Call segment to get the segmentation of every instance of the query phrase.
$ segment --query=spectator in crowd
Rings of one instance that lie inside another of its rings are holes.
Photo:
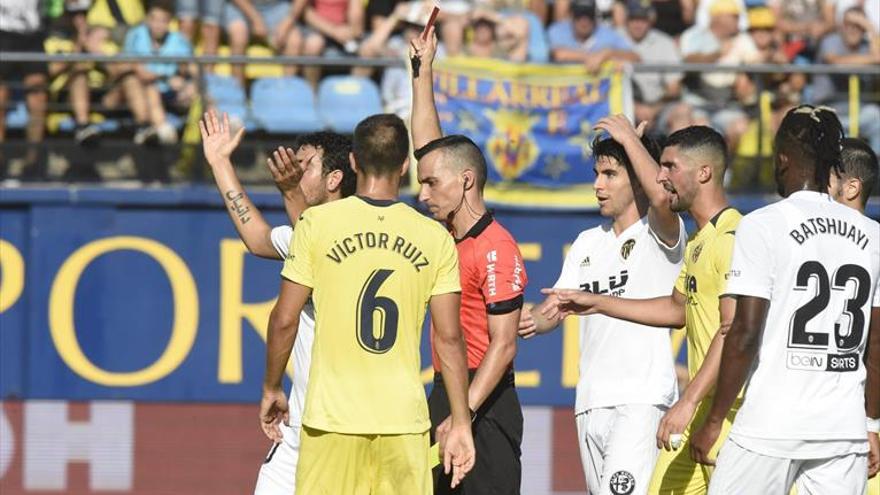
[[[167,121],[165,105],[170,105],[182,109],[188,108],[194,94],[194,86],[187,76],[184,64],[157,62],[135,64],[134,71],[143,88],[151,126],[140,139],[143,143],[153,138],[153,132],[161,144],[172,144],[177,142],[177,130]],[[124,49],[125,53],[137,55],[179,56],[190,56],[192,51],[188,41],[181,33],[169,31],[174,11],[172,0],[152,0],[144,23],[131,29],[127,35]]]
[[[627,40],[612,28],[597,22],[596,15],[596,3],[592,0],[575,0],[571,6],[571,19],[557,22],[550,26],[548,33],[552,61],[566,63],[583,63],[589,72],[596,73],[606,61],[635,62],[640,60],[638,55]]]
[[[12,62],[4,61],[0,66],[0,143],[5,142],[6,132],[6,113],[10,100],[10,83],[19,83],[23,86],[29,118],[26,130],[26,139],[29,144],[21,177],[26,178],[37,178],[45,175],[45,159],[42,155],[40,143],[43,139],[45,132],[45,121],[48,99],[46,90],[47,78],[47,67],[45,63],[35,62]],[[45,36],[45,29],[42,23],[39,0],[4,0],[0,12],[0,52],[25,52],[42,53]],[[7,175],[5,157],[0,156],[0,178]]]
[[[847,10],[852,7],[861,7],[870,21],[875,26],[880,26],[880,2],[873,0],[834,0],[835,10],[835,22],[839,23]]]
[[[462,0],[450,2],[452,9],[441,13],[439,32],[448,56],[463,55],[499,58],[516,61],[525,61],[528,57],[530,30],[528,16],[536,17],[536,21],[547,14],[543,11],[536,12],[532,8],[536,2],[528,0],[484,0],[475,2]],[[530,33],[536,35],[542,33]]]
[[[177,15],[180,33],[187,38],[191,45],[195,45],[197,25],[199,29],[199,38],[202,55],[217,55],[220,42],[220,22],[223,15],[225,0],[177,0]],[[213,66],[205,64],[204,69],[209,72]]]
[[[528,55],[528,23],[524,18],[515,16],[505,17],[495,12],[487,10],[475,10],[471,17],[470,36],[464,47],[464,55],[483,58],[495,58],[515,62],[526,62]]]
[[[697,0],[696,8],[693,25],[702,28],[708,28],[712,20],[713,14],[717,0]],[[748,27],[748,23],[746,6],[755,2],[752,0],[734,0],[730,3],[736,4],[737,18],[737,24],[740,31],[746,31]]]
[[[652,0],[652,5],[656,12],[655,28],[671,36],[677,40],[680,35],[689,27],[693,24],[695,16],[696,0]]]
[[[709,126],[708,116],[702,111],[682,101],[678,101],[669,104],[661,110],[656,119],[656,125],[649,129],[652,134],[656,134],[658,138],[669,135],[687,127],[694,126]]]
[[[594,0],[595,12],[594,19],[600,24],[609,24],[613,16],[613,13],[615,0]],[[553,3],[553,18],[556,22],[564,20],[568,20],[572,19],[573,11],[573,6],[579,0],[555,0]]]
[[[640,58],[643,63],[675,65],[682,63],[675,41],[668,35],[654,28],[657,14],[651,0],[627,0],[627,15],[624,29],[619,31],[633,45],[633,50]],[[636,121],[652,121],[663,106],[668,102],[679,97],[681,92],[681,82],[683,75],[679,73],[662,73],[638,72],[633,75],[633,87],[635,95],[635,113]]]
[[[397,4],[392,12],[372,33],[360,46],[359,55],[365,58],[385,57],[405,59],[408,66],[410,42],[421,34],[430,13],[431,4],[424,2],[408,2]],[[381,80],[381,92],[385,112],[396,114],[406,121],[411,114],[412,84],[408,69],[404,67],[389,67],[384,70]]]
[[[97,30],[105,30],[104,36],[118,46],[122,46],[128,29],[143,22],[145,16],[144,3],[140,0],[92,0],[86,19],[88,26]]]
[[[769,0],[769,5],[774,11],[778,20],[777,28],[783,36],[786,50],[793,56],[797,54],[807,60],[813,60],[819,41],[827,34],[833,31],[835,27],[834,12],[834,0]]]
[[[368,0],[366,3],[366,8],[365,12],[367,27],[370,33],[378,31],[386,19],[392,15],[396,8],[401,3],[405,3],[398,0]]]
[[[756,106],[759,96],[757,83],[760,78],[762,90],[769,91],[775,100],[784,101],[791,105],[797,105],[800,101],[800,95],[806,84],[806,77],[802,74],[791,74],[779,72],[770,74],[755,74],[738,77],[736,87],[737,98],[745,106]],[[777,30],[777,24],[774,11],[767,7],[757,7],[748,10],[749,24],[748,33],[754,44],[758,54],[755,63],[764,64],[787,64],[791,62],[783,47],[781,32]]]
[[[695,25],[683,33],[681,39],[681,50],[685,63],[710,63],[733,66],[755,63],[759,58],[759,53],[751,37],[745,32],[741,32],[738,25],[741,9],[737,0],[715,0],[709,12],[710,16],[710,25],[706,28]],[[734,89],[738,81],[747,76],[733,72],[720,72],[716,73],[702,73],[695,77],[690,77],[682,100],[712,115],[711,124],[725,135],[732,151],[736,149],[738,137],[744,132],[748,124],[748,119],[744,111],[736,102]]]
[[[98,124],[91,122],[90,114],[93,96],[99,91],[100,106],[106,109],[116,109],[125,101],[135,121],[135,137],[139,140],[147,136],[150,127],[148,109],[142,85],[133,72],[134,64],[128,63],[56,62],[49,64],[50,86],[53,94],[66,91],[75,123],[74,138],[78,144],[85,145],[94,143],[101,137],[102,129]],[[57,20],[44,46],[48,53],[84,53],[98,55],[113,55],[119,52],[119,47],[109,38],[112,31],[102,26],[87,26],[85,11],[70,9],[76,6],[68,2],[68,8],[62,17]]]
[[[294,0],[294,11],[303,10],[304,33],[303,38],[303,55],[310,56],[356,54],[364,35],[365,11],[363,0]],[[304,68],[304,76],[316,87],[321,75],[321,68],[316,66]],[[356,75],[364,75],[369,73],[369,69],[354,68],[352,73]]]
[[[835,65],[864,65],[868,66],[880,64],[880,34],[877,26],[871,23],[861,7],[851,7],[844,15],[838,31],[825,37],[820,44],[817,55],[817,62]],[[844,74],[830,76],[820,75],[815,77],[812,90],[812,100],[817,103],[825,104],[834,108],[841,120],[845,129],[849,129],[850,121],[848,98],[849,90],[849,76]],[[868,139],[870,146],[880,154],[880,107],[875,103],[867,103],[863,95],[859,111],[859,134]],[[862,95],[870,91],[871,78],[864,76],[859,78]]]
[[[289,56],[296,56],[302,54],[303,44],[303,36],[295,24],[302,14],[304,5],[296,0],[230,0],[225,3],[224,16],[231,55],[244,55],[250,40],[268,44],[278,53]],[[232,75],[244,83],[244,66],[236,63],[232,68]],[[286,65],[284,69],[286,75],[295,75],[298,67]]]

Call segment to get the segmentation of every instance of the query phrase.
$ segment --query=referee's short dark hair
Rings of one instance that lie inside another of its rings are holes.
[[[842,142],[843,146],[841,154],[841,175],[845,178],[853,178],[858,179],[861,183],[861,201],[866,202],[876,184],[878,176],[878,158],[876,154],[866,141],[856,138],[844,138]]]
[[[409,154],[409,137],[407,129],[401,118],[393,114],[379,114],[368,117],[360,122],[355,129],[352,144],[352,151],[358,168],[368,175],[377,176],[391,176],[400,174],[402,168]]]
[[[325,175],[337,170],[343,173],[340,189],[342,197],[347,197],[355,193],[356,187],[356,175],[349,162],[349,155],[352,149],[352,143],[350,137],[332,132],[323,131],[301,135],[297,140],[295,149],[305,146],[310,146],[323,150],[322,161],[322,170]]]
[[[482,151],[476,143],[467,136],[456,134],[441,137],[430,142],[414,151],[415,158],[419,160],[432,151],[439,150],[443,153],[447,163],[455,165],[461,168],[470,168],[475,172],[477,185],[481,192],[487,181],[487,164]]]

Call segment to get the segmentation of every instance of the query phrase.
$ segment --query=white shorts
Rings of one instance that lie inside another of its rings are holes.
[[[666,408],[654,405],[631,404],[613,407],[592,409],[576,416],[580,453],[589,493],[593,495],[633,495],[646,494],[659,452],[656,445],[656,432],[661,418]]]
[[[797,495],[863,495],[866,489],[867,477],[867,454],[851,454],[822,459],[790,459],[766,456],[747,450],[728,438],[722,447],[716,462],[716,467],[710,481],[708,495],[787,494],[793,485],[797,487]]]
[[[272,445],[266,458],[260,469],[254,493],[256,495],[291,495],[295,493],[296,472],[300,449],[300,440],[301,426],[290,427],[280,424],[283,435],[283,442]]]

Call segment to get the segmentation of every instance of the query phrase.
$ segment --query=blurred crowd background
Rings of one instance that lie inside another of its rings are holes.
[[[327,128],[347,133],[351,113],[393,112],[408,117],[411,85],[405,63],[410,39],[421,32],[433,3],[388,0],[3,0],[0,16],[0,80],[0,176],[17,181],[134,179],[162,182],[203,178],[195,122],[206,107],[224,110],[255,139],[281,142],[291,135]],[[772,183],[768,167],[752,166],[770,155],[773,132],[787,109],[803,101],[835,108],[846,129],[855,130],[880,153],[880,71],[880,0],[449,0],[442,2],[437,31],[441,44],[438,57],[469,56],[519,63],[582,64],[589,73],[614,64],[654,64],[672,67],[685,62],[737,66],[742,72],[636,70],[633,75],[634,118],[651,121],[651,131],[661,136],[691,124],[708,123],[724,133],[732,152],[749,170],[736,174],[730,187],[751,188]],[[10,52],[35,54],[152,55],[188,57],[195,56],[305,57],[302,64],[157,62],[104,61],[8,58]],[[865,66],[865,74],[799,72],[792,69],[761,73],[748,72],[755,64],[788,64],[799,67]],[[261,167],[254,167],[252,181],[267,177]]]

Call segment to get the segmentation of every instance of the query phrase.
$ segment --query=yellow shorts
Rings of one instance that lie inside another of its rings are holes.
[[[868,482],[867,495],[880,495],[880,473],[872,479],[869,479]]]
[[[712,400],[703,400],[694,417],[694,418],[682,434],[682,444],[677,450],[671,451],[661,450],[655,468],[648,492],[651,495],[702,495],[707,494],[712,467],[698,464],[691,458],[689,439],[692,427],[701,426],[710,409]],[[740,404],[739,399],[726,417],[720,434],[710,453],[710,458],[716,458],[721,446],[726,439],[732,427],[732,423]]]
[[[301,435],[300,457],[296,475],[296,492],[301,494],[318,495],[348,494],[353,495],[430,495],[432,491],[431,467],[429,463],[429,433],[392,435],[362,435],[325,432],[304,426]]]

